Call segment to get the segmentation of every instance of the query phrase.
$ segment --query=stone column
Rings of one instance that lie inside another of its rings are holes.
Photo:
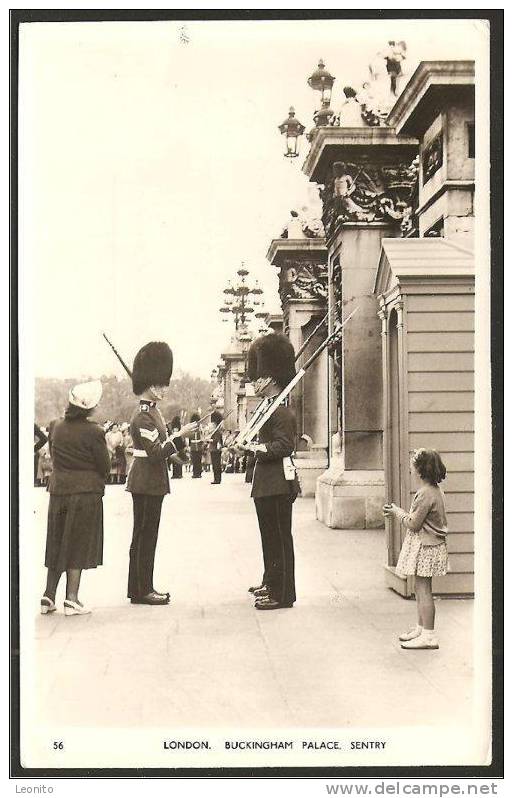
[[[239,395],[241,388],[241,380],[245,374],[246,355],[238,341],[233,337],[226,351],[221,356],[224,366],[224,373],[223,377],[224,383],[224,412],[226,416],[232,410],[229,417],[225,423],[225,429],[232,431],[236,429],[238,424]]]
[[[357,311],[343,331],[341,341],[332,352],[337,413],[331,413],[331,456],[329,469],[318,478],[316,496],[317,518],[330,527],[363,529],[383,526],[382,506],[384,498],[383,455],[383,414],[381,328],[374,285],[382,238],[401,236],[401,223],[411,214],[412,194],[417,172],[410,167],[417,150],[415,140],[401,140],[388,128],[363,126],[359,128],[320,128],[315,134],[303,169],[313,182],[322,183],[323,219],[330,266],[330,286],[334,313],[342,320],[357,307]]]
[[[308,238],[304,236],[300,239],[283,238],[272,240],[267,259],[279,269],[280,291],[285,333],[290,339],[297,353],[326,314],[327,306],[327,283],[326,250],[324,238]],[[327,463],[328,429],[327,422],[327,355],[323,354],[312,366],[291,395],[291,407],[296,417],[298,429],[298,449],[296,461],[303,496],[314,496],[317,477],[325,470]],[[325,326],[314,335],[296,364],[299,369],[328,332]]]
[[[318,480],[316,502],[318,518],[328,526],[338,528],[373,528],[383,526],[382,508],[384,496],[383,459],[383,410],[381,332],[373,290],[376,265],[378,261],[382,236],[394,233],[386,223],[373,223],[355,222],[345,224],[339,234],[331,255],[334,301],[341,310],[342,320],[357,308],[356,313],[344,328],[341,341],[333,351],[337,408],[333,429],[330,467]]]

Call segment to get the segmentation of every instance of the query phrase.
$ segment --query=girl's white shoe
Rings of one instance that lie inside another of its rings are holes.
[[[56,611],[56,606],[54,602],[47,596],[43,596],[40,603],[40,610],[41,614],[48,614]]]
[[[399,636],[399,640],[402,642],[411,640],[416,638],[420,636],[423,630],[422,626],[416,625],[418,626],[413,627]]]
[[[410,640],[401,643],[401,648],[410,650],[431,649],[438,649],[439,645],[438,641],[433,632],[423,629],[420,635]]]
[[[70,600],[64,600],[64,613],[66,616],[90,614],[91,610],[84,606]]]

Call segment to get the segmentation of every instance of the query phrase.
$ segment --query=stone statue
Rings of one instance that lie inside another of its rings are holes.
[[[287,224],[286,228],[287,234],[286,238],[294,239],[298,239],[305,238],[302,222],[297,211],[291,210],[290,212],[291,218]]]
[[[357,92],[350,86],[346,86],[343,90],[345,98],[339,113],[333,115],[322,122],[322,126],[360,127],[364,125],[375,126],[386,126],[386,119],[400,91],[402,81],[404,77],[404,63],[406,59],[407,46],[404,41],[390,40],[386,49],[378,51],[368,65],[369,73],[369,79],[362,84],[361,89]],[[314,128],[311,132],[313,137],[318,128]],[[311,135],[308,141],[313,141]]]
[[[343,90],[345,97],[339,116],[339,125],[342,127],[361,127],[365,124],[362,119],[361,106],[358,101],[356,92],[351,86],[346,86]]]
[[[407,47],[405,41],[396,41],[392,40],[388,42],[388,47],[385,54],[386,66],[387,71],[390,81],[390,91],[394,98],[398,96],[398,81],[403,75],[403,63],[406,58],[406,53]]]
[[[333,185],[333,194],[335,210],[335,217],[343,216],[348,219],[361,220],[365,218],[365,213],[362,207],[355,203],[351,196],[355,191],[358,174],[353,177],[349,174],[346,165],[340,161],[333,164],[333,172],[334,176]]]
[[[365,92],[369,98],[365,104],[364,117],[369,125],[383,124],[400,91],[400,84],[404,74],[404,62],[406,58],[407,45],[404,41],[389,40],[387,48],[383,51],[378,51],[369,65],[369,81]]]
[[[317,211],[311,209],[308,205],[304,205],[300,210],[300,218],[304,237],[311,238],[324,237],[324,229],[321,218],[322,208]]]
[[[295,210],[290,211],[291,217],[289,221],[285,226],[281,234],[281,238],[289,239],[319,238],[324,236],[324,229],[322,221],[320,217],[322,213],[322,206],[312,210],[309,205],[304,204],[301,208],[299,212]],[[319,206],[318,200],[315,204]]]

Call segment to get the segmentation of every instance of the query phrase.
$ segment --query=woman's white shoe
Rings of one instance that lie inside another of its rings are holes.
[[[81,615],[90,614],[91,610],[84,606],[70,600],[64,600],[64,614],[68,616],[77,615]]]
[[[48,614],[56,611],[56,605],[49,597],[43,596],[40,603],[40,610],[41,614]]]
[[[412,640],[420,636],[423,630],[418,624],[417,626],[413,627],[399,636],[399,640],[402,642]]]

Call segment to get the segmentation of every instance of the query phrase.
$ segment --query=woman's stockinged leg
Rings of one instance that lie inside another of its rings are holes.
[[[44,596],[48,597],[53,602],[55,602],[56,591],[61,577],[61,572],[54,569],[48,568],[47,577],[46,590],[45,588]]]
[[[419,616],[419,624],[425,629],[429,631],[434,631],[435,615],[435,607],[432,592],[432,577],[422,577],[417,575],[415,578],[415,583],[416,599],[418,604]]]
[[[80,604],[78,597],[78,592],[80,584],[81,574],[81,569],[68,569],[66,573],[67,574],[66,593],[66,599],[73,602]]]

